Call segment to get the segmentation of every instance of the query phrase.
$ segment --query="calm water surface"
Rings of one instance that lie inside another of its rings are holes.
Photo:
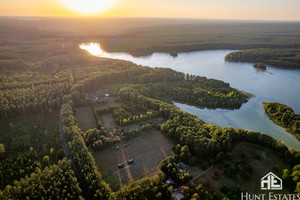
[[[134,57],[127,53],[110,53],[102,51],[102,54],[96,54],[96,56],[131,61],[137,64],[152,67],[166,67],[189,74],[204,76],[221,80],[230,83],[231,87],[252,93],[256,96],[252,98],[238,110],[215,109],[217,110],[201,109],[196,107],[174,102],[174,105],[197,116],[205,122],[217,125],[223,127],[231,126],[237,128],[241,128],[255,131],[259,131],[281,140],[285,142],[287,146],[300,150],[300,142],[296,140],[293,136],[282,128],[274,124],[265,113],[262,104],[263,100],[269,102],[276,101],[287,105],[293,108],[296,113],[300,113],[300,70],[296,69],[291,70],[275,68],[268,66],[267,70],[271,73],[258,71],[254,70],[251,63],[232,63],[224,61],[224,56],[234,50],[210,50],[208,51],[200,51],[184,53],[179,53],[177,57],[172,57],[167,53],[154,53],[150,56]]]

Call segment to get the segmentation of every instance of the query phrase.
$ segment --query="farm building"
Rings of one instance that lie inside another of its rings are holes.
[[[107,137],[113,138],[117,136],[120,136],[120,132],[117,131],[117,130],[113,130],[107,134]]]
[[[186,165],[183,163],[181,162],[177,164],[178,167],[183,170],[187,170],[188,169]]]
[[[168,185],[174,185],[175,183],[175,181],[170,178],[166,181]]]
[[[180,193],[176,192],[172,194],[173,199],[176,200],[180,200],[184,198],[184,195]]]

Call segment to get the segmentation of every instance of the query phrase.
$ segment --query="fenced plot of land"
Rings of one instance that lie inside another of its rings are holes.
[[[109,183],[112,189],[118,189],[123,185],[144,177],[148,177],[153,175],[157,173],[159,169],[158,163],[172,153],[172,147],[175,145],[157,130],[150,130],[143,135],[133,139],[123,142],[130,145],[123,148],[121,147],[117,151],[115,145],[109,148],[102,151],[93,153],[95,159],[104,180]],[[127,164],[127,159],[134,159],[134,164]],[[118,170],[118,164],[124,163],[124,167]]]
[[[117,126],[114,118],[112,113],[108,113],[106,114],[102,114],[99,116],[100,120],[104,127],[110,129],[111,127],[115,127]]]
[[[130,131],[136,128],[140,128],[142,123],[141,121],[140,123],[137,123],[124,126],[122,127],[118,127],[121,129],[123,128]],[[148,120],[144,121],[143,123],[161,123],[165,121],[162,117],[158,117]]]
[[[223,186],[232,187],[237,186],[241,187],[242,191],[253,193],[257,193],[261,192],[260,185],[260,181],[262,177],[271,171],[280,175],[280,172],[277,170],[281,171],[286,168],[288,168],[287,164],[271,150],[254,144],[246,143],[239,143],[234,149],[232,153],[232,162],[239,160],[242,153],[246,154],[247,163],[251,165],[253,169],[253,172],[248,180],[242,179],[244,178],[233,180],[224,174],[224,169],[216,167],[204,174],[195,181],[196,184],[200,184],[210,183],[208,189],[218,191]],[[219,174],[219,179],[214,179],[213,177],[216,172]],[[260,157],[258,160],[256,157],[258,154]],[[285,191],[285,188],[279,192]]]
[[[86,130],[91,129],[96,127],[96,122],[93,113],[92,108],[90,106],[86,106],[84,107],[80,107],[76,108],[75,118],[77,119],[78,123],[80,128],[85,131]]]

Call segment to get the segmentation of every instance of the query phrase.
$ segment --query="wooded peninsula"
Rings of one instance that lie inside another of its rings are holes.
[[[286,128],[289,132],[293,134],[296,139],[300,140],[300,116],[299,114],[295,114],[293,110],[289,107],[286,105],[277,102],[267,103],[269,102],[265,102],[263,103],[265,111],[273,122],[282,127]]]

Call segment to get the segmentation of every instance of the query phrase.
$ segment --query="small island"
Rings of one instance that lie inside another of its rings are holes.
[[[292,133],[297,140],[300,140],[300,116],[299,114],[295,114],[292,108],[288,107],[287,105],[276,102],[269,103],[267,102],[263,102],[264,107],[265,111],[273,122],[280,126],[285,128],[288,132]]]
[[[255,70],[262,71],[266,71],[266,64],[262,63],[255,63],[253,66]]]
[[[177,57],[178,56],[178,52],[176,51],[172,51],[171,53],[170,51],[170,56]]]

